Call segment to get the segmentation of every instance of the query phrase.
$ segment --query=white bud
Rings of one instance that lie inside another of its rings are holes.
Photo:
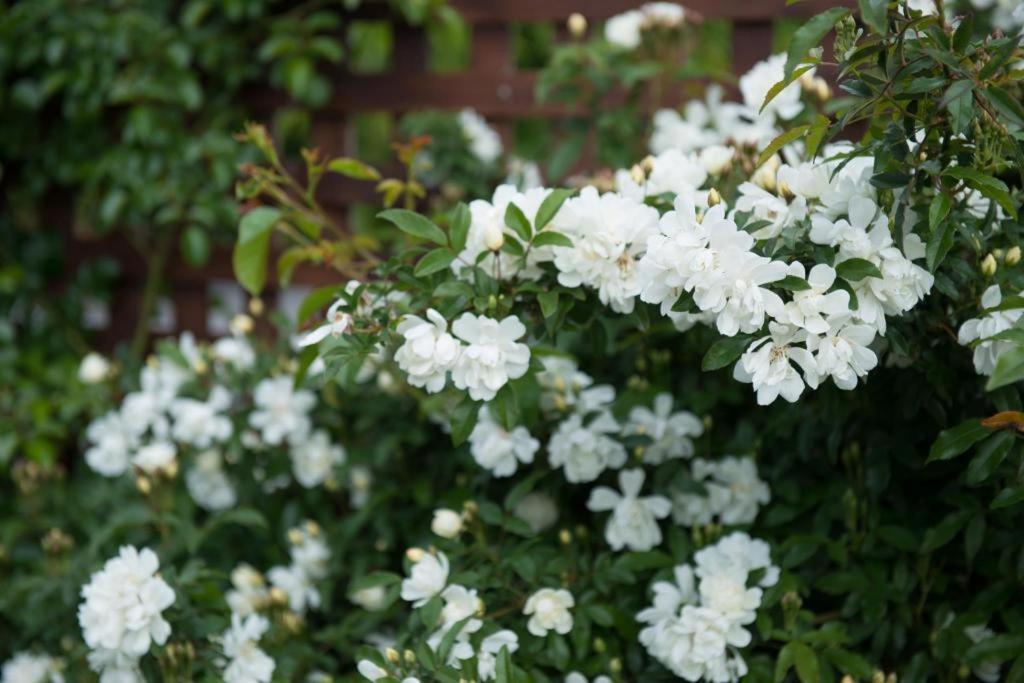
[[[488,223],[484,230],[484,242],[487,249],[495,252],[501,249],[504,243],[504,236],[502,228],[494,223]]]
[[[78,377],[80,381],[86,384],[95,384],[103,381],[110,375],[110,364],[103,355],[93,352],[89,352],[82,360],[78,372]]]
[[[432,532],[444,538],[452,539],[458,536],[461,532],[463,528],[463,521],[461,515],[453,510],[445,508],[435,510],[431,526]]]
[[[983,260],[981,264],[981,272],[986,276],[990,277],[994,275],[997,269],[996,259],[990,252]]]
[[[568,19],[567,26],[570,33],[574,38],[581,38],[587,32],[588,23],[584,15],[578,12],[573,12]]]
[[[1017,264],[1021,261],[1021,246],[1015,246],[1006,251],[1005,262],[1007,266],[1013,266]]]
[[[368,611],[378,611],[384,607],[386,602],[387,592],[383,586],[374,586],[354,591],[350,596],[350,600]]]

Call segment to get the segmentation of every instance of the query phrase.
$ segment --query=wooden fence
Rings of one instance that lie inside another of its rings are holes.
[[[359,154],[353,123],[361,114],[386,112],[393,116],[424,109],[458,110],[473,107],[507,138],[516,121],[523,118],[556,119],[568,115],[563,107],[538,104],[535,99],[536,72],[517,68],[513,59],[512,28],[525,22],[553,24],[556,40],[566,40],[565,20],[578,11],[588,19],[591,31],[600,30],[600,21],[643,3],[639,0],[448,0],[471,28],[471,55],[466,69],[442,74],[427,69],[428,42],[423,31],[396,23],[392,26],[393,46],[389,71],[367,75],[351,73],[342,66],[332,75],[333,95],[327,104],[312,115],[312,142],[330,156]],[[162,334],[188,329],[200,336],[224,334],[223,324],[246,299],[233,287],[229,250],[219,249],[206,267],[194,269],[174,259],[169,267],[163,323],[157,331]],[[679,3],[708,20],[727,20],[730,28],[731,72],[738,75],[771,53],[778,23],[811,15],[838,4],[852,6],[852,0],[807,0],[787,7],[784,0],[689,0]],[[98,254],[113,254],[122,264],[123,276],[110,312],[108,328],[101,335],[107,345],[123,338],[135,319],[144,273],[141,260],[126,247],[105,241],[101,244],[72,246],[79,259]],[[365,183],[356,183],[331,175],[322,185],[323,202],[334,212],[342,213],[354,205],[372,201],[372,188]],[[290,308],[306,289],[334,281],[335,277],[327,272],[303,271],[296,276],[296,288],[288,292],[268,291],[267,304]],[[248,102],[261,120],[269,121],[275,110],[289,103],[281,92],[251,92]],[[368,11],[365,20],[389,21],[385,15]]]

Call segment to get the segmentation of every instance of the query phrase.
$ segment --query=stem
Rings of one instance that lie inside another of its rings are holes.
[[[142,253],[147,263],[147,273],[130,349],[133,358],[138,359],[142,357],[149,339],[149,325],[155,306],[171,246],[176,231],[174,227],[168,226],[159,233],[154,251],[150,254]]]

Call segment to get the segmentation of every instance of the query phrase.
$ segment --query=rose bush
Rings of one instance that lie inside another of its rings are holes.
[[[105,680],[646,681],[1024,680],[1024,547],[1015,521],[1023,501],[1020,379],[1024,379],[1019,210],[1023,177],[1020,38],[986,30],[950,7],[862,0],[859,26],[848,9],[829,10],[795,31],[787,53],[770,57],[739,79],[737,101],[710,87],[704,98],[654,116],[649,157],[615,173],[581,178],[577,187],[499,186],[488,196],[421,215],[416,144],[399,150],[409,175],[384,181],[367,165],[306,155],[312,182],[330,169],[378,182],[386,207],[378,217],[404,235],[393,255],[338,238],[332,221],[282,165],[262,128],[247,130],[267,163],[249,168],[238,192],[254,208],[242,218],[234,259],[239,280],[256,295],[266,283],[271,236],[290,241],[278,273],[305,259],[360,276],[310,294],[299,318],[327,317],[269,350],[249,335],[250,318],[236,319],[233,335],[206,346],[186,337],[163,346],[110,411],[99,414],[85,433],[84,470],[59,481],[22,477],[4,533],[10,589],[0,599],[0,632],[18,647],[3,680],[43,680],[95,671]],[[598,49],[632,50],[643,44],[654,2],[638,15],[615,20]],[[834,63],[816,47],[835,28]],[[111,382],[92,359],[82,375]],[[834,97],[822,75],[835,70],[841,94]]]

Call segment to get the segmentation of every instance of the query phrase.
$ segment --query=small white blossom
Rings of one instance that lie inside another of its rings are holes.
[[[563,635],[571,631],[573,624],[571,609],[575,605],[575,601],[571,593],[564,589],[543,588],[530,595],[524,607],[523,614],[530,617],[527,626],[528,631],[534,636],[543,637],[551,630]]]
[[[329,434],[323,430],[316,430],[306,441],[293,444],[290,448],[290,455],[292,463],[292,471],[297,481],[305,488],[311,488],[322,485],[333,478],[336,469],[346,461],[346,450],[340,445],[331,443]]]
[[[535,491],[523,496],[515,508],[514,515],[526,522],[534,533],[539,533],[551,527],[557,520],[559,515],[556,503],[549,495]]]
[[[298,340],[297,347],[302,348],[316,344],[330,336],[336,338],[347,332],[352,322],[352,316],[341,309],[349,303],[344,299],[338,299],[328,309],[325,323],[306,334]]]
[[[710,461],[698,458],[693,461],[692,474],[694,481],[701,483],[706,491],[706,495],[691,493],[677,493],[674,498],[673,518],[679,524],[686,526],[700,526],[709,524],[716,519],[727,525],[748,524],[754,521],[760,506],[766,505],[770,499],[770,491],[766,483],[758,477],[757,467],[753,459],[727,456],[717,461]]]
[[[470,451],[477,464],[489,471],[496,477],[506,477],[514,474],[520,463],[527,464],[532,463],[540,444],[538,440],[532,437],[526,427],[518,426],[509,431],[505,429],[491,417],[490,410],[481,406],[477,423],[469,436]]]
[[[384,586],[377,585],[353,591],[348,598],[355,604],[371,612],[379,611],[387,606],[387,591]]]
[[[199,453],[196,457],[194,463],[186,473],[185,479],[188,492],[196,503],[205,510],[216,511],[228,509],[234,506],[237,500],[237,495],[234,487],[224,470],[221,454],[215,450],[209,450]]]
[[[581,415],[573,414],[561,422],[548,442],[549,463],[553,468],[563,467],[567,482],[578,483],[593,481],[606,469],[622,467],[627,459],[627,453],[623,445],[610,436],[619,433],[620,427],[610,413],[602,412],[586,423]]]
[[[109,361],[103,356],[95,352],[90,352],[83,357],[78,370],[78,380],[85,384],[96,384],[104,381],[110,376],[111,368]]]
[[[463,520],[461,515],[453,510],[445,508],[438,508],[434,513],[431,524],[431,531],[437,535],[449,539],[455,538],[463,531]]]
[[[62,671],[63,665],[61,661],[48,655],[43,655],[26,652],[16,653],[12,658],[5,662],[0,670],[0,683],[64,683]]]
[[[224,666],[223,673],[225,683],[270,683],[275,667],[275,662],[259,646],[259,640],[268,630],[270,625],[266,618],[255,614],[243,618],[233,613],[230,627],[216,639],[225,655],[228,659]]]
[[[623,430],[624,435],[646,436],[652,442],[644,446],[643,459],[644,464],[656,465],[672,458],[690,458],[694,452],[692,437],[699,437],[704,431],[703,423],[692,413],[685,411],[672,412],[674,398],[668,393],[660,393],[654,398],[653,410],[640,406],[633,407]]]
[[[623,470],[619,474],[619,483],[622,494],[607,487],[597,487],[591,491],[587,504],[588,509],[596,512],[613,511],[606,524],[605,538],[613,550],[620,550],[625,547],[633,551],[646,551],[658,546],[663,538],[657,520],[668,516],[672,506],[668,499],[659,495],[643,497],[638,496],[646,478],[642,469]]]
[[[490,401],[508,381],[522,377],[528,369],[530,354],[529,347],[516,341],[526,334],[526,328],[516,316],[507,317],[500,321],[484,316],[476,316],[468,312],[461,315],[452,325],[453,334],[466,343],[452,370],[453,383],[460,389],[467,389],[471,398],[480,401]]]
[[[803,391],[806,382],[812,388],[816,388],[818,381],[817,363],[809,350],[796,345],[806,340],[806,331],[781,325],[773,322],[769,326],[771,333],[752,342],[735,366],[733,376],[739,381],[752,384],[756,392],[758,405],[769,405],[781,395],[788,402],[795,402]],[[794,361],[804,372],[804,377],[790,364]]]
[[[448,558],[441,552],[435,554],[426,554],[411,567],[409,577],[403,580],[401,586],[401,595],[402,599],[413,603],[413,607],[421,607],[433,597],[441,593],[447,583],[449,568]]]
[[[958,336],[959,344],[966,346],[978,341],[974,348],[973,361],[976,372],[982,375],[991,375],[1001,354],[1015,347],[1011,341],[990,340],[990,338],[1015,326],[1024,314],[1024,307],[998,311],[993,311],[981,317],[968,320],[962,324]],[[996,308],[1002,301],[1002,294],[999,285],[992,285],[986,289],[981,298],[982,309]]]
[[[493,163],[500,157],[503,151],[503,147],[500,136],[494,129],[490,127],[482,116],[472,109],[464,109],[459,113],[458,120],[464,134],[469,142],[470,149],[474,155],[481,161],[488,164]]]
[[[294,388],[294,378],[288,374],[261,380],[256,386],[253,396],[255,407],[249,418],[249,423],[253,428],[261,431],[263,441],[271,445],[280,445],[286,441],[301,441],[307,436],[311,428],[309,413],[315,405],[316,397],[311,391]]]
[[[226,600],[233,614],[245,617],[263,608],[268,603],[268,593],[263,575],[248,564],[240,564],[232,572],[230,578],[233,588],[226,593]]]
[[[132,464],[140,470],[147,474],[154,475],[159,473],[173,471],[176,464],[176,449],[172,443],[159,441],[140,447],[132,459]]]
[[[425,388],[430,393],[439,392],[445,385],[447,372],[453,368],[461,352],[459,343],[447,330],[447,322],[435,309],[430,309],[426,312],[427,320],[414,316],[407,316],[398,327],[398,331],[406,340],[395,354],[395,360],[401,369],[408,374],[408,380],[411,385]]]

